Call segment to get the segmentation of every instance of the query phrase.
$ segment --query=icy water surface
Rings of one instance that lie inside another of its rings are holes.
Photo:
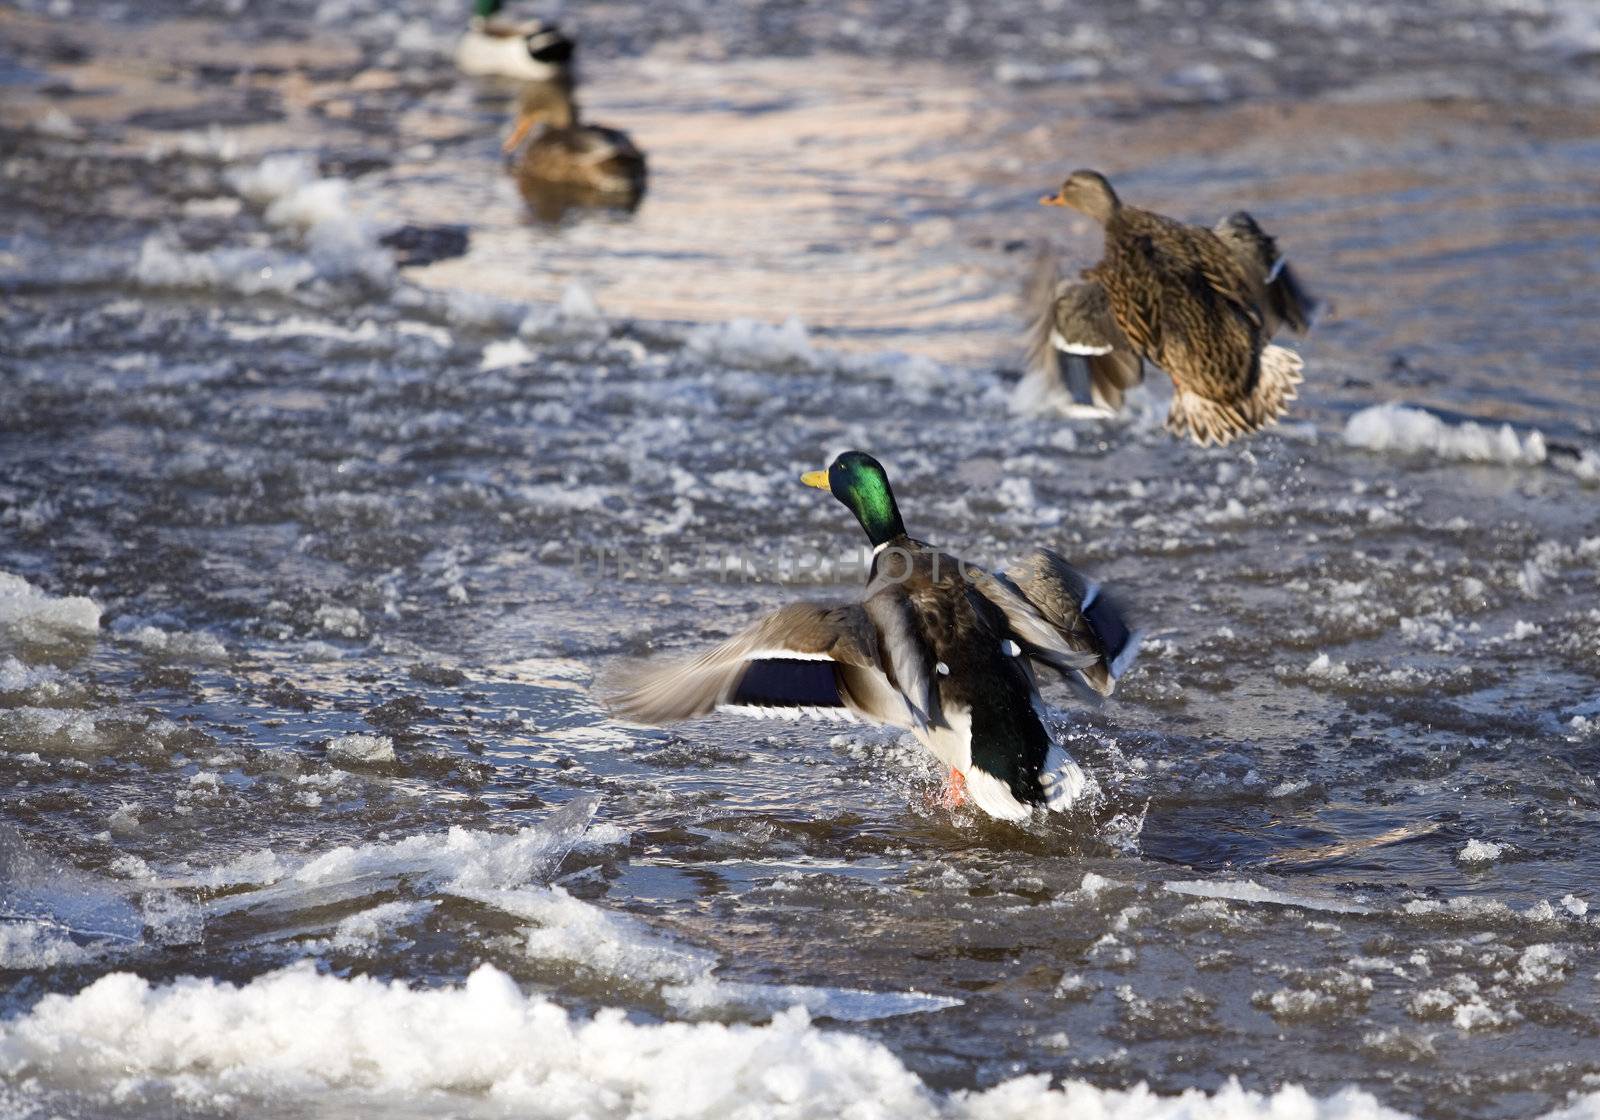
[[[1175,1113],[1209,1098],[1221,1116],[1281,1109],[1448,1118],[1592,1114],[1600,1087],[1600,502],[1595,357],[1600,163],[1587,9],[1485,6],[1468,21],[1367,7],[1362,21],[1288,3],[1231,40],[1228,8],[1098,18],[1075,10],[911,13],[932,30],[919,40],[840,4],[827,22],[773,8],[584,7],[595,117],[630,129],[652,156],[652,190],[638,213],[533,222],[497,165],[503,94],[460,83],[446,61],[452,13],[401,5],[375,23],[331,4],[234,13],[171,4],[109,10],[87,23],[4,9],[0,362],[0,1109],[15,1115],[752,1115],[977,1116]],[[615,657],[695,649],[784,601],[854,594],[861,542],[844,509],[795,479],[850,445],[885,458],[913,533],[996,566],[1042,543],[1067,553],[1134,603],[1150,639],[1112,702],[1087,712],[1060,690],[1059,731],[1105,790],[1093,810],[1020,829],[938,807],[939,774],[909,738],[852,727],[711,720],[663,732],[608,722],[594,680]],[[1131,197],[1198,219],[1247,204],[1272,224],[1333,312],[1303,348],[1311,375],[1289,423],[1241,448],[1202,452],[1161,434],[1162,387],[1116,425],[1013,416],[1016,286],[1043,243],[1087,261],[1093,238],[1031,200],[1077,163],[1105,165]],[[404,267],[379,236],[399,225],[466,228],[466,255]],[[1352,49],[1308,50],[1310,23]]]

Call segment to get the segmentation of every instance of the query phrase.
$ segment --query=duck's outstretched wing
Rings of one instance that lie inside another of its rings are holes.
[[[1275,238],[1265,232],[1247,211],[1236,211],[1221,220],[1213,230],[1240,263],[1250,281],[1258,290],[1258,298],[1264,312],[1269,336],[1284,325],[1298,334],[1306,333],[1314,321],[1320,304],[1305,288],[1285,257],[1280,253]]]
[[[1001,608],[1024,653],[1036,662],[1054,668],[1070,679],[1080,679],[1101,696],[1110,695],[1117,681],[1136,656],[1141,634],[1132,628],[1123,609],[1101,586],[1072,567],[1062,556],[1042,548],[1023,558],[1019,563],[991,577],[992,582],[978,582],[978,590]]]
[[[678,660],[650,660],[617,666],[602,680],[601,693],[612,715],[638,723],[657,725],[703,716],[722,709],[771,718],[863,719],[875,723],[911,727],[927,715],[929,700],[923,694],[917,711],[886,673],[879,627],[866,606],[800,603],[781,608],[724,642],[695,657]]]
[[[1040,255],[1025,296],[1029,322],[1024,376],[1013,399],[1014,411],[1029,412],[1063,397],[1073,406],[1090,413],[1113,414],[1121,410],[1125,392],[1143,381],[1143,361],[1129,347],[1112,314],[1104,287],[1093,281],[1078,283],[1060,281],[1056,259],[1048,253]]]

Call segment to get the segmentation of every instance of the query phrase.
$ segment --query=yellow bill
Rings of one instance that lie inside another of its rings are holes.
[[[823,469],[805,473],[801,477],[801,482],[807,486],[831,492],[829,480],[829,473],[827,469]]]

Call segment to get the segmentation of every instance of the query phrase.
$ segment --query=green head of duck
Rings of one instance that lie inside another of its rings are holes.
[[[874,546],[885,544],[906,534],[884,467],[874,458],[862,451],[848,451],[837,456],[827,469],[806,473],[801,479],[806,485],[829,491],[854,514]]]
[[[474,15],[480,19],[487,20],[498,14],[502,6],[502,0],[475,0],[474,9]]]
[[[1121,203],[1108,180],[1101,174],[1093,170],[1081,169],[1071,173],[1064,182],[1056,195],[1040,198],[1040,205],[1071,207],[1091,217],[1103,224],[1108,221]]]

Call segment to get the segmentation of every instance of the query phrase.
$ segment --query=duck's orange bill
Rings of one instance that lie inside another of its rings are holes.
[[[1039,200],[1039,204],[1045,206],[1065,206],[1068,204],[1059,192],[1058,194],[1042,196]]]
[[[521,115],[517,120],[512,130],[503,143],[503,151],[508,154],[517,148],[533,125],[533,118],[528,115]]]

